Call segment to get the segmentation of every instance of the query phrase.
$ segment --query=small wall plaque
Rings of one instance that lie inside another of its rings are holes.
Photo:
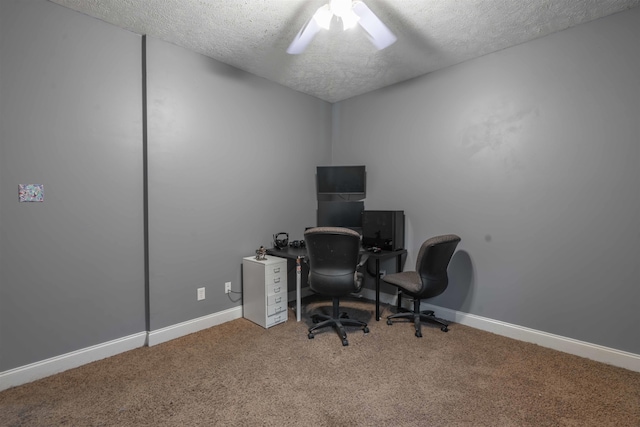
[[[19,202],[43,202],[44,196],[43,184],[19,184]]]

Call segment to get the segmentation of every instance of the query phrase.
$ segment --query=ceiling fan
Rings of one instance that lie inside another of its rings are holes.
[[[293,54],[299,54],[303,52],[316,34],[322,29],[329,29],[334,15],[342,21],[344,31],[358,24],[365,30],[371,41],[378,50],[384,49],[394,43],[398,39],[387,27],[362,1],[342,0],[330,0],[330,2],[319,8],[308,22],[304,25],[288,48],[286,53]]]

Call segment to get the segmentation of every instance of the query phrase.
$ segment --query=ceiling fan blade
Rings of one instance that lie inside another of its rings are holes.
[[[316,20],[312,17],[302,28],[297,35],[288,48],[286,53],[293,54],[299,54],[303,52],[316,34],[320,31],[321,27],[318,24]]]
[[[367,32],[371,41],[379,51],[393,44],[397,39],[396,37],[382,21],[361,1],[356,1],[353,5],[353,10],[360,18],[358,22],[361,27]]]

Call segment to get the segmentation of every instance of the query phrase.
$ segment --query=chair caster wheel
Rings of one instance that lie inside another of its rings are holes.
[[[447,326],[443,326],[442,328],[441,326],[441,331],[446,332],[448,332],[448,328]]]
[[[386,321],[387,325],[392,325],[392,321],[390,319],[386,319],[388,320]]]
[[[343,339],[342,341],[342,345],[344,346],[348,346],[348,341],[347,339]]]
[[[313,333],[309,333],[308,336],[309,339],[313,339],[314,338],[314,334]]]
[[[415,336],[420,338],[421,336],[422,338],[422,333],[420,331],[416,331],[415,334]]]
[[[363,328],[363,332],[366,334],[370,332],[368,327],[366,326],[364,327]]]

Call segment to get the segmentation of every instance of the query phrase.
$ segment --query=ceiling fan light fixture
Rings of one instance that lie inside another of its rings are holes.
[[[352,0],[331,0],[329,4],[330,9],[333,14],[341,18],[346,15],[347,15],[351,12],[352,13]]]
[[[359,16],[355,14],[351,9],[348,13],[344,14],[340,17],[342,21],[343,25],[343,30],[346,30],[354,27],[357,25],[360,18]]]
[[[301,29],[296,36],[287,49],[287,53],[292,54],[299,54],[303,52],[318,32],[324,29],[330,29],[331,23],[334,15],[338,18],[342,20],[343,30],[349,29],[359,24],[365,31],[371,41],[379,51],[391,45],[396,41],[396,37],[386,26],[362,1],[342,0],[330,0],[330,2],[317,9],[314,14]]]
[[[328,4],[319,8],[315,13],[313,18],[320,27],[326,29],[330,29],[331,21],[333,17],[333,14],[330,9]]]

